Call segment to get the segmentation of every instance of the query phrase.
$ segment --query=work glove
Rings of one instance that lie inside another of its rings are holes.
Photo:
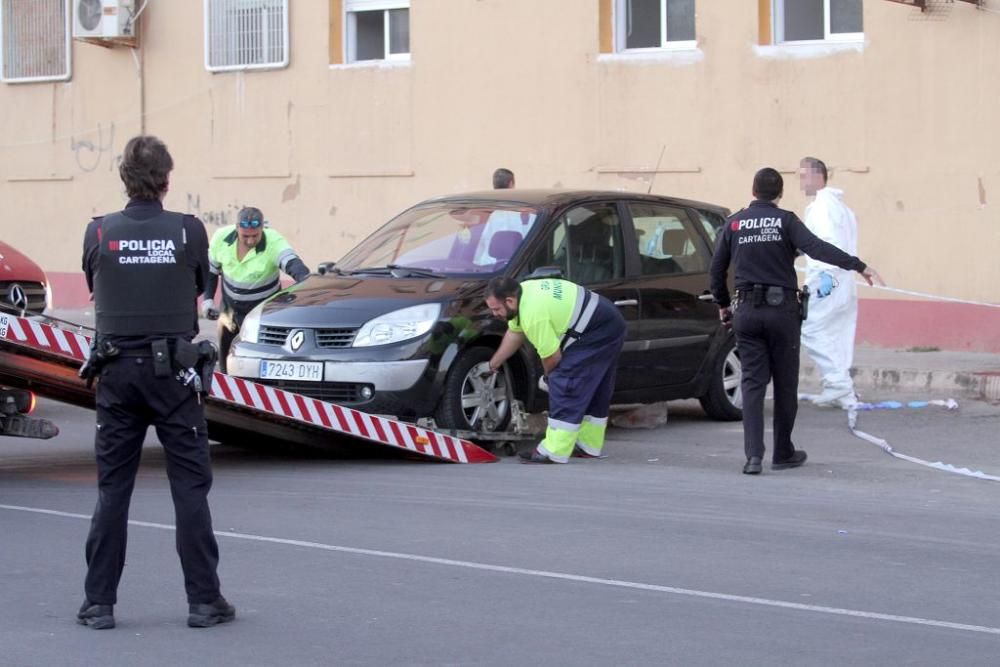
[[[538,383],[538,387],[542,392],[548,393],[549,389],[548,384],[546,377],[543,375],[539,377]]]
[[[207,298],[202,300],[201,309],[201,317],[213,320],[217,320],[219,316],[219,311],[215,308],[214,300],[210,298]]]
[[[830,295],[834,287],[834,280],[831,274],[825,271],[820,273],[818,283],[816,290],[816,296],[819,298],[824,298]]]

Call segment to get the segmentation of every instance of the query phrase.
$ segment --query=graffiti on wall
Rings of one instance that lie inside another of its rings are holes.
[[[74,137],[70,136],[70,149],[74,156],[77,167],[85,172],[94,172],[105,163],[108,171],[113,171],[121,164],[122,154],[114,152],[115,130],[115,124],[111,123],[106,126],[99,123],[95,131],[87,134],[97,134],[93,141],[84,139],[78,140]]]
[[[186,212],[200,218],[207,226],[222,227],[236,224],[240,210],[245,204],[238,202],[231,203],[220,209],[202,210],[200,199],[200,194],[192,193],[187,193],[187,207]]]

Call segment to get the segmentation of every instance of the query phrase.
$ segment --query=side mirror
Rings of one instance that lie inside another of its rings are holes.
[[[328,273],[332,273],[336,263],[332,261],[327,261],[319,264],[316,272],[320,275],[324,275]]]
[[[553,265],[554,266],[546,266],[538,267],[521,280],[530,280],[550,278],[557,278],[562,279],[564,276],[562,267]]]

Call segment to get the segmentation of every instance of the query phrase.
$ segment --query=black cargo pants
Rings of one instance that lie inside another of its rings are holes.
[[[154,377],[151,356],[124,356],[132,353],[124,352],[102,367],[96,393],[97,429],[95,443],[98,478],[98,497],[85,550],[88,569],[85,582],[85,594],[93,604],[116,604],[117,590],[125,562],[129,506],[140,461],[143,442],[149,426],[154,425],[165,452],[167,473],[175,510],[176,528],[176,548],[181,562],[188,602],[193,603],[211,603],[221,594],[217,573],[218,551],[207,498],[212,482],[204,408],[190,387],[183,386],[173,377]]]
[[[791,438],[798,407],[797,401],[800,355],[800,340],[801,322],[798,302],[792,290],[788,290],[781,305],[771,306],[764,303],[756,304],[751,296],[740,298],[732,318],[742,367],[743,423],[745,452],[747,458],[754,456],[763,458],[765,452],[764,437],[764,399],[768,383],[773,379],[774,386],[773,447],[772,460],[778,462],[788,460],[795,452]]]

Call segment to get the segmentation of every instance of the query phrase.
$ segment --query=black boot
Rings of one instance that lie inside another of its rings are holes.
[[[221,594],[213,603],[189,603],[189,614],[187,622],[189,627],[198,628],[204,628],[231,621],[235,618],[236,610]]]
[[[115,627],[115,621],[113,613],[113,605],[105,605],[92,603],[86,598],[77,615],[77,622],[96,630],[105,629],[110,629]]]
[[[772,466],[772,470],[783,470],[798,467],[803,465],[807,459],[807,453],[803,450],[797,450],[790,458],[780,461],[773,461]]]

